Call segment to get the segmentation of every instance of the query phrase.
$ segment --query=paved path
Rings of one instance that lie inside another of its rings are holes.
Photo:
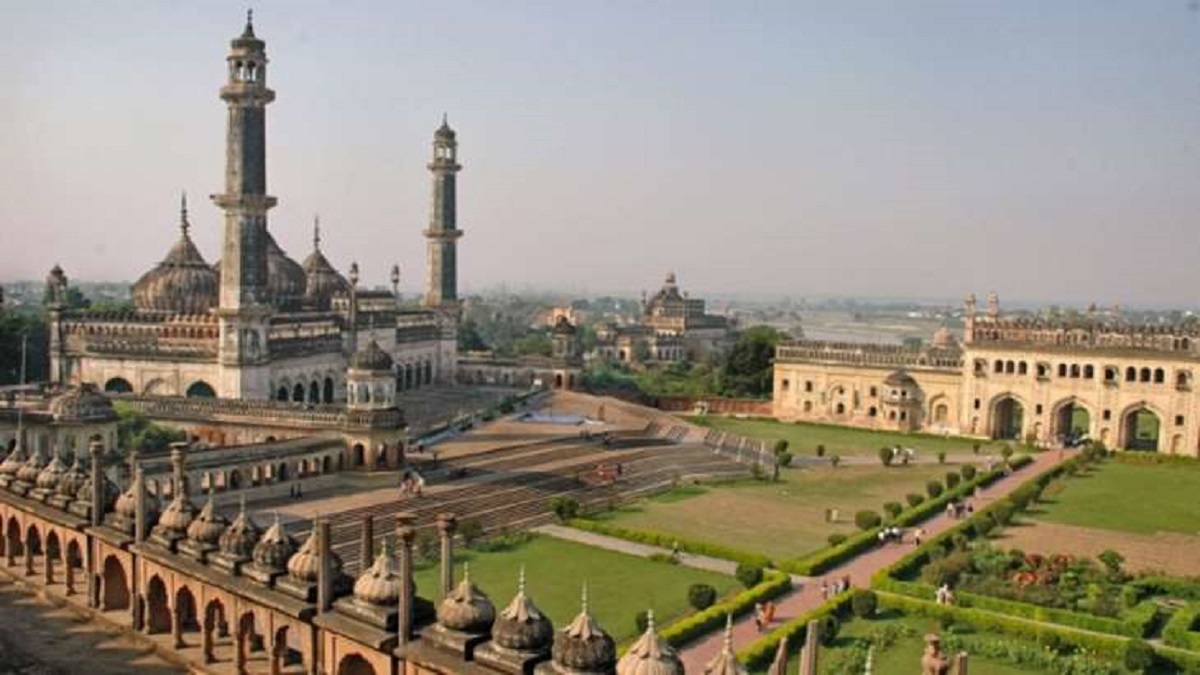
[[[562,539],[641,557],[648,557],[655,554],[670,554],[670,550],[661,547],[633,542],[618,538],[559,525],[546,525],[535,528],[535,532]],[[679,556],[680,564],[693,568],[730,575],[735,574],[737,563],[726,560],[681,552]]]
[[[852,585],[859,588],[869,587],[871,576],[880,569],[894,563],[914,548],[909,544],[889,544],[869,551],[827,572],[824,576],[831,579],[849,576]],[[976,503],[977,507],[1005,496],[1031,477],[1059,463],[1059,452],[1050,451],[1034,456],[1033,462],[985,489],[983,497]],[[786,622],[823,604],[818,582],[804,584],[777,600],[776,622]],[[686,672],[703,673],[705,665],[722,649],[723,632],[717,631],[686,646],[680,653]],[[734,649],[742,649],[760,637],[754,624],[752,613],[734,623]],[[940,533],[959,523],[942,513],[920,525],[926,530],[928,538]],[[1066,453],[1067,458],[1074,453]]]

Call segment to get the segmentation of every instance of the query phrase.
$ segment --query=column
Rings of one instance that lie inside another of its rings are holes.
[[[360,559],[363,569],[368,569],[374,560],[373,537],[373,517],[369,514],[363,516],[361,523],[360,546]]]
[[[413,590],[412,586],[413,564],[413,542],[415,538],[415,529],[410,525],[416,520],[414,515],[407,513],[397,514],[397,528],[396,533],[399,544],[398,557],[398,564],[401,581],[398,621],[398,646],[405,646],[411,638],[412,631],[413,609]]]
[[[808,623],[805,638],[805,642],[801,654],[799,675],[816,675],[817,672],[820,631],[820,624],[818,620],[813,620]]]
[[[215,662],[214,645],[215,617],[210,613],[206,612],[202,629],[202,647],[204,663],[211,664]]]
[[[185,648],[185,644],[182,637],[183,629],[182,623],[184,619],[178,600],[178,596],[176,596],[174,606],[171,611],[172,633],[173,641],[175,650]]]
[[[955,667],[954,671],[955,675],[968,675],[968,654],[965,652],[959,652],[955,658]]]
[[[54,583],[53,562],[49,546],[47,545],[43,553],[44,563],[44,577],[46,585],[48,586]]]
[[[449,513],[442,513],[437,516],[437,525],[440,537],[441,579],[441,590],[443,599],[453,591],[453,538],[456,525],[456,517]]]
[[[68,545],[67,552],[64,557],[65,565],[65,593],[69,596],[76,594],[75,585],[75,575],[73,562],[70,555],[70,549]]]

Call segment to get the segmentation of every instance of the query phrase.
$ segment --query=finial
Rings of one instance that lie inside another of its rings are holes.
[[[647,609],[647,633],[655,633],[655,622],[653,609]]]
[[[733,631],[733,627],[732,614],[727,614],[727,620],[724,638],[724,646],[727,651],[732,651]]]
[[[518,589],[518,594],[524,596],[526,589],[526,576],[525,567],[523,563],[519,568]]]
[[[314,214],[314,226],[313,239],[314,251],[318,251],[320,244],[320,233],[319,214]]]
[[[253,15],[253,9],[248,7],[247,12],[246,24],[248,28],[252,29]]]
[[[239,516],[244,516],[246,512],[246,498],[244,493],[241,493],[239,500]]]
[[[188,219],[187,198],[186,191],[181,191],[180,224],[181,230],[184,235],[187,235],[190,225]]]
[[[470,583],[470,566],[469,562],[463,562],[463,583]]]
[[[448,126],[448,120],[447,113],[443,112],[442,126]]]
[[[586,580],[582,586],[581,609],[581,614],[588,614],[588,586]]]

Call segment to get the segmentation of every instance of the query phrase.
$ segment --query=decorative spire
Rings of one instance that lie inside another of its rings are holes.
[[[253,27],[253,12],[252,8],[247,8],[246,23],[243,35],[243,37],[255,37]]]
[[[526,592],[526,578],[525,565],[521,564],[519,571],[518,588],[518,595],[524,596]]]
[[[732,614],[727,614],[727,622],[723,640],[723,648],[729,651],[732,651],[733,637],[733,625]]]
[[[180,226],[182,232],[184,236],[187,236],[190,225],[188,218],[187,198],[186,191],[181,191]]]
[[[588,586],[585,580],[582,587],[581,608],[581,614],[588,614]]]
[[[319,251],[321,238],[320,235],[320,229],[319,214],[314,214],[313,244],[314,251]]]
[[[647,633],[655,633],[655,622],[653,609],[647,609]]]
[[[444,126],[448,126],[448,120],[447,113],[443,111],[442,125]]]
[[[733,622],[731,614],[727,614],[727,620],[723,643],[722,651],[707,664],[704,671],[707,675],[745,675],[748,671],[738,662],[733,646]]]

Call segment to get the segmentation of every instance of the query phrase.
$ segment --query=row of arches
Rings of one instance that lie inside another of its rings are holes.
[[[396,385],[398,390],[402,391],[420,388],[433,384],[434,377],[432,361],[427,360],[414,363],[396,364]]]
[[[184,391],[184,395],[189,398],[216,398],[216,391],[210,384],[202,380],[197,380],[188,385]],[[118,394],[134,393],[134,387],[128,380],[122,377],[114,377],[107,380],[104,385],[104,392]],[[155,378],[146,383],[143,389],[143,393],[153,395],[174,395],[173,388],[164,380],[160,378]]]
[[[335,402],[337,384],[333,377],[327,375],[323,380],[313,379],[306,383],[300,382],[292,384],[285,378],[275,389],[275,397],[276,401],[315,404],[331,404]]]
[[[1034,373],[1039,380],[1049,378],[1055,371],[1059,378],[1094,380],[1098,371],[1093,364],[1059,363],[1055,369],[1048,362],[1039,362],[1034,365]],[[1165,384],[1167,380],[1167,372],[1163,367],[1127,366],[1124,370],[1124,378],[1125,383]],[[991,363],[990,370],[992,374],[1024,376],[1029,374],[1029,364],[1025,361],[996,359]],[[1173,383],[1178,388],[1182,389],[1191,387],[1193,375],[1189,369],[1178,369],[1174,372]],[[1102,376],[1105,383],[1114,385],[1121,380],[1121,369],[1114,365],[1105,365],[1102,371]],[[989,371],[988,361],[978,358],[975,362],[975,374],[981,375]]]
[[[1163,425],[1161,415],[1143,402],[1127,407],[1117,419],[1117,430],[1116,447],[1129,450],[1156,451],[1160,450]],[[990,407],[990,434],[993,439],[1023,440],[1027,433],[1038,439],[1042,436],[1041,421],[1029,424],[1025,421],[1028,414],[1026,405],[1016,395],[1004,394],[995,399]],[[1070,435],[1078,437],[1093,434],[1093,412],[1077,399],[1069,398],[1056,404],[1050,409],[1050,436],[1059,440]],[[1107,427],[1103,427],[1095,439],[1108,443],[1113,442]],[[1170,450],[1175,453],[1181,449],[1182,435],[1172,436]],[[1108,420],[1109,412],[1105,411],[1104,421]],[[1182,418],[1177,418],[1177,424],[1182,425]],[[1034,413],[1040,415],[1040,405]]]

